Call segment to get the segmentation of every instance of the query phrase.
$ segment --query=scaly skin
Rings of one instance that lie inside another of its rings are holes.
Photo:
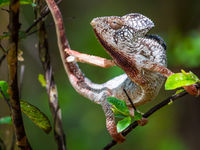
[[[148,101],[150,101],[156,97],[166,77],[156,71],[164,69],[167,75],[171,75],[171,71],[166,68],[166,47],[164,41],[159,37],[155,35],[147,35],[147,33],[154,25],[152,21],[146,17],[140,14],[132,13],[121,17],[115,16],[106,17],[102,17],[96,18],[91,21],[91,24],[99,41],[105,49],[113,59],[116,64],[125,71],[129,78],[132,82],[132,88],[129,88],[128,93],[133,102],[136,106],[142,105]],[[120,135],[115,134],[113,137],[115,139],[119,141],[117,142],[121,142],[124,140],[119,138]],[[110,132],[110,125],[107,121],[107,127]],[[124,99],[124,97],[120,97],[121,93],[116,97]],[[106,116],[109,116],[108,112],[105,111]],[[156,68],[157,70],[154,69],[154,66],[158,66]],[[164,71],[159,71],[162,73]]]
[[[50,10],[54,20],[56,28],[57,40],[58,45],[61,57],[65,70],[72,85],[77,92],[94,102],[101,105],[105,113],[106,119],[106,125],[109,132],[116,142],[122,143],[125,139],[121,134],[117,132],[114,115],[111,109],[112,106],[105,100],[109,96],[113,96],[126,101],[129,106],[130,104],[124,90],[125,89],[135,105],[138,106],[152,100],[157,95],[164,80],[164,76],[168,77],[173,73],[166,68],[166,64],[165,43],[157,36],[147,35],[147,32],[154,26],[152,21],[146,17],[140,14],[129,14],[122,17],[115,17],[117,16],[95,18],[91,23],[99,40],[106,50],[112,57],[115,63],[113,61],[98,57],[79,53],[70,49],[68,41],[66,37],[61,13],[54,0],[45,0]],[[123,69],[125,73],[102,84],[96,84],[87,79],[80,69],[76,61],[83,62],[102,67],[110,67],[116,64]],[[196,94],[197,90],[196,90],[194,86],[185,88],[189,93]]]

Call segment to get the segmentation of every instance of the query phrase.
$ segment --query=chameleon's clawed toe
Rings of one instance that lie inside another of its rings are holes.
[[[194,85],[184,86],[184,89],[191,95],[196,96],[200,96],[200,90],[199,90],[194,86],[197,84],[192,84]]]
[[[125,137],[120,133],[116,133],[118,134],[112,135],[112,136],[114,140],[118,143],[123,143],[125,141]]]
[[[137,121],[140,126],[143,126],[147,124],[148,123],[148,119],[143,117],[142,119]]]

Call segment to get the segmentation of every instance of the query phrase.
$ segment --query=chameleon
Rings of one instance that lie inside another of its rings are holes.
[[[154,27],[154,23],[150,19],[143,15],[138,13],[131,13],[121,17],[117,16],[113,16],[103,17],[94,18],[91,22],[93,28],[96,36],[101,44],[108,53],[113,59],[115,64],[124,70],[126,73],[118,77],[116,77],[118,81],[125,76],[126,76],[123,81],[123,87],[127,92],[129,96],[132,100],[135,106],[139,106],[144,104],[149,101],[150,101],[156,97],[165,79],[164,74],[168,75],[172,73],[167,69],[166,45],[163,39],[156,35],[148,35],[149,30]],[[122,90],[122,86],[120,84],[119,89],[115,89],[112,93],[112,96],[125,100],[127,105],[130,106],[130,104],[127,100],[126,96]],[[112,135],[115,131],[109,132],[117,142],[123,142],[123,137],[116,133]],[[113,114],[109,111],[105,111],[105,116],[113,116]],[[113,126],[113,123],[107,123],[108,130],[110,130],[110,126]]]
[[[119,143],[122,143],[125,139],[122,134],[117,132],[114,114],[112,110],[112,106],[107,102],[106,98],[112,96],[123,100],[130,106],[127,95],[124,91],[126,91],[136,107],[144,104],[149,101],[153,100],[157,95],[166,77],[168,77],[174,73],[167,68],[166,49],[166,44],[159,36],[148,34],[149,30],[153,28],[154,24],[150,19],[143,15],[138,13],[131,13],[121,17],[117,16],[99,17],[92,19],[91,24],[96,36],[100,43],[112,58],[112,60],[110,60],[96,56],[80,53],[71,49],[66,36],[61,13],[54,0],[46,0],[46,1],[54,20],[56,29],[57,41],[63,65],[69,80],[74,89],[80,94],[90,100],[102,106],[106,119],[106,126],[113,139]],[[124,70],[125,73],[114,78],[104,83],[100,84],[94,83],[86,77],[79,67],[77,62],[86,63],[104,68],[111,67],[116,65]],[[187,92],[193,95],[199,94],[195,86],[184,87]],[[131,106],[129,110],[133,109]]]

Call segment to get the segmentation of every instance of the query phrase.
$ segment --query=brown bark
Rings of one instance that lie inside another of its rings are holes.
[[[61,110],[58,103],[58,95],[57,88],[55,83],[53,74],[52,69],[52,67],[50,63],[50,58],[48,44],[47,35],[44,21],[40,21],[38,24],[39,42],[39,52],[40,60],[41,60],[44,71],[46,83],[47,83],[46,88],[48,96],[49,108],[50,106],[51,113],[53,117],[54,129],[54,137],[58,147],[58,150],[65,150],[66,148],[66,143],[65,136],[62,125],[61,112]],[[36,19],[41,17],[41,12],[40,14],[42,7],[42,1],[38,0],[38,3],[36,13],[37,18]]]
[[[31,150],[31,148],[25,133],[25,131],[22,118],[20,106],[19,93],[17,75],[17,60],[18,40],[18,34],[20,26],[19,19],[19,11],[20,5],[19,0],[11,0],[9,8],[10,8],[9,17],[9,30],[10,34],[9,43],[9,49],[7,57],[8,66],[9,76],[9,85],[8,92],[10,96],[11,111],[11,115],[15,133],[16,135],[17,140],[17,144],[21,149],[25,150]]]

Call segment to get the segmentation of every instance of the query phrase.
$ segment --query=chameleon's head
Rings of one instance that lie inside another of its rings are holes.
[[[95,32],[101,43],[103,42],[101,40],[105,41],[110,45],[114,47],[115,47],[120,44],[125,42],[129,42],[135,38],[143,36],[145,36],[149,30],[153,27],[154,27],[154,23],[148,18],[144,16],[141,14],[136,13],[133,13],[122,16],[123,17],[115,16],[102,17],[94,18],[91,22],[91,24]]]

